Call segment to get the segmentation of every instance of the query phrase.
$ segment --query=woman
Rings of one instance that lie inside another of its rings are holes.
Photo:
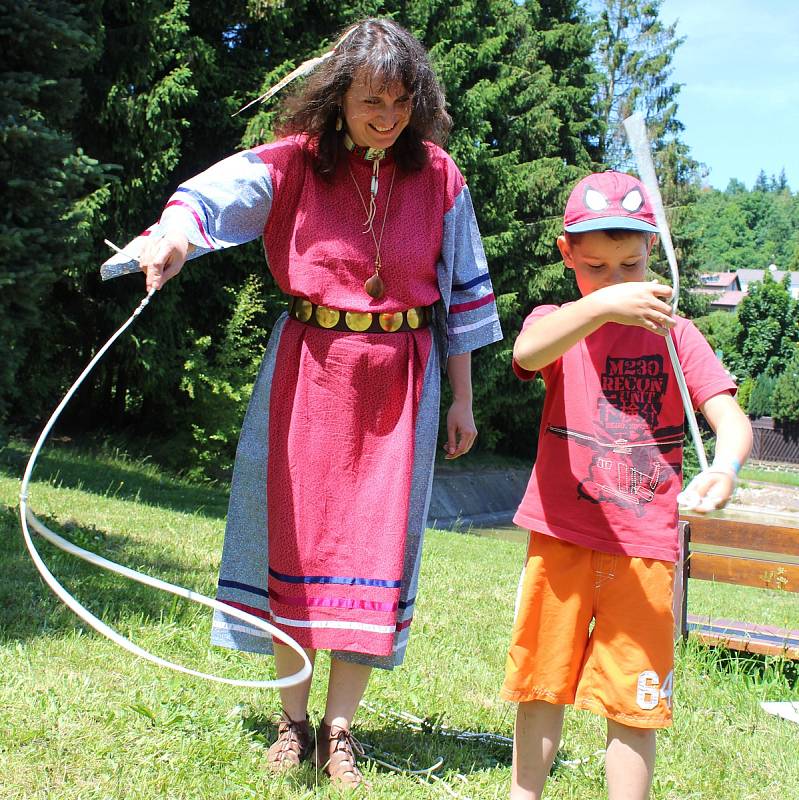
[[[492,289],[467,186],[456,167],[441,148],[451,122],[424,49],[407,31],[388,19],[367,19],[350,28],[298,96],[286,103],[276,142],[231,156],[178,188],[150,235],[141,259],[149,288],[160,288],[192,256],[262,237],[270,271],[291,305],[275,326],[244,423],[237,453],[218,590],[218,599],[273,621],[314,655],[319,648],[332,651],[327,703],[314,757],[339,786],[355,787],[362,781],[349,728],[373,667],[392,668],[403,660],[413,613],[438,426],[440,364],[445,364],[454,395],[447,419],[446,459],[467,453],[476,437],[471,405],[471,350],[501,338]],[[266,762],[274,770],[290,769],[312,754],[312,735],[306,718],[310,682],[281,691],[283,716]],[[297,672],[299,659],[294,652],[224,614],[216,614],[212,639],[217,645],[274,654],[279,677]]]

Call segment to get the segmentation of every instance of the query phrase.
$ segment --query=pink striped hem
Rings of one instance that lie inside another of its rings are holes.
[[[492,292],[476,300],[464,303],[456,304],[450,306],[449,311],[451,313],[459,313],[475,309],[491,303],[494,299],[496,295]]]
[[[236,601],[226,600],[219,598],[220,602],[246,612],[263,619],[275,621],[272,613]],[[399,632],[409,627],[412,623],[413,617],[407,619],[396,624],[396,632]]]
[[[269,612],[246,604],[219,598],[219,601],[225,604],[251,614],[257,617],[268,620],[272,617]]]
[[[301,607],[311,607],[360,609],[373,611],[392,612],[397,610],[398,602],[390,603],[345,598],[325,597],[291,597],[270,591],[270,600],[285,605]]]

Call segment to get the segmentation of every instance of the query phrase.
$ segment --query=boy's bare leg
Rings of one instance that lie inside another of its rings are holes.
[[[290,719],[297,721],[306,719],[308,702],[311,685],[311,677],[306,681],[297,685],[280,689],[280,695],[283,709]],[[302,661],[299,655],[292,649],[275,641],[274,646],[275,666],[278,677],[286,677],[296,673],[302,668]],[[312,666],[315,659],[315,650],[305,649]]]
[[[606,774],[607,778],[609,800],[645,800],[649,797],[653,774],[655,758],[656,731],[652,729],[633,728],[608,719],[607,728]]]
[[[533,701],[518,704],[514,740],[513,760],[511,790],[510,796],[511,800],[540,800],[545,782],[557,752],[562,730],[564,714],[564,706],[551,704],[544,701]]]

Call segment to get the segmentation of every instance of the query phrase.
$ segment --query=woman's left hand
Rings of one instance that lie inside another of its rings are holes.
[[[452,404],[447,415],[447,429],[448,441],[443,445],[446,452],[445,460],[450,460],[460,457],[470,450],[477,436],[477,431],[474,421],[471,402],[466,400],[456,400]]]

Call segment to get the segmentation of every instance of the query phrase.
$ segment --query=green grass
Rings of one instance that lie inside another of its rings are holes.
[[[740,472],[740,479],[743,481],[751,480],[789,486],[799,486],[799,472],[783,470],[771,470],[759,469],[755,467],[743,466]]]
[[[291,800],[339,796],[307,766],[295,777],[272,779],[263,769],[265,750],[273,736],[276,693],[220,686],[161,670],[128,655],[84,627],[43,585],[23,547],[16,507],[26,448],[14,445],[0,453],[0,781],[2,800],[106,800],[120,798],[186,800],[264,798]],[[405,666],[392,672],[376,672],[364,698],[376,711],[359,713],[357,734],[372,746],[423,767],[444,756],[441,777],[463,797],[486,800],[508,796],[510,753],[502,746],[456,742],[435,732],[420,733],[375,712],[397,710],[460,728],[512,735],[513,707],[498,699],[518,574],[524,551],[523,537],[506,541],[432,530],[427,535],[419,604]],[[758,701],[798,698],[797,666],[764,659],[744,659],[703,648],[692,640],[677,650],[675,727],[660,734],[654,797],[660,800],[799,799],[799,726],[764,714]],[[224,489],[181,482],[147,464],[108,453],[90,455],[48,444],[31,491],[31,508],[51,527],[114,560],[213,595],[227,502]],[[207,647],[211,619],[205,609],[144,588],[70,558],[43,543],[40,548],[58,578],[104,620],[156,653],[199,669],[240,677],[272,676],[271,660]],[[603,722],[589,713],[568,713],[561,759],[580,763],[558,766],[548,786],[548,799],[604,797],[602,760]],[[700,584],[690,595],[692,612],[763,617],[757,620],[799,627],[799,611],[776,592],[753,601],[759,590],[726,593],[727,588]],[[441,788],[420,785],[414,778],[367,765],[373,798],[392,800],[447,796]],[[323,705],[324,658],[311,696],[316,715]]]

